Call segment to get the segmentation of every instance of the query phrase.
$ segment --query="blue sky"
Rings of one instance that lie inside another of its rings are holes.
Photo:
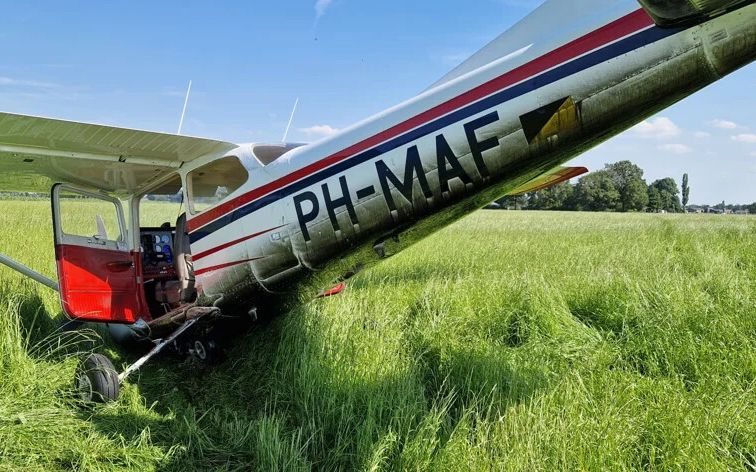
[[[289,140],[311,141],[414,96],[541,3],[527,0],[362,1],[354,0],[290,0],[286,2],[128,1],[101,2],[87,1],[67,2],[45,0],[4,4],[4,25],[0,33],[0,110],[175,133],[188,80],[194,82],[183,133],[238,142],[280,141],[296,97],[301,100]],[[756,70],[753,64],[574,161],[596,170],[608,162],[629,158],[643,167],[649,181],[671,175],[679,181],[685,171],[691,175],[692,203],[756,202],[756,121],[754,117]]]

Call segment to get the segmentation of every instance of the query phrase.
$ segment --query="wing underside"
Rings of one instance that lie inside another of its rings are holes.
[[[237,147],[235,144],[214,140],[36,117],[5,113],[0,113],[0,191],[37,192],[48,193],[54,183],[66,183],[94,188],[122,195],[133,194],[166,176],[184,163],[209,155],[221,155]]]

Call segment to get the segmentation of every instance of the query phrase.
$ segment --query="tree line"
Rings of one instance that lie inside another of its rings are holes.
[[[689,203],[690,190],[688,175],[684,174],[681,187],[671,176],[648,184],[644,178],[644,170],[629,161],[621,161],[616,163],[606,165],[604,169],[590,173],[580,178],[576,184],[565,182],[540,191],[501,199],[496,202],[499,207],[531,210],[640,212],[666,212],[675,213],[684,212]],[[726,207],[723,201],[721,209],[747,209],[751,214],[756,214],[756,204],[732,206]]]

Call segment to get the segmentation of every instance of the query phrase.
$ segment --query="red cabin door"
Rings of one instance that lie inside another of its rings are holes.
[[[142,313],[142,307],[138,281],[138,252],[129,250],[127,227],[124,220],[123,209],[120,201],[106,195],[85,191],[66,185],[58,184],[53,187],[52,196],[55,249],[61,299],[64,312],[70,318],[84,321],[131,324],[137,321]]]

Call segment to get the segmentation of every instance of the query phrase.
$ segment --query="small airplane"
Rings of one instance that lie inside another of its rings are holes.
[[[206,360],[217,350],[216,327],[226,318],[255,318],[258,311],[291,299],[293,291],[306,286],[332,287],[319,294],[330,297],[343,291],[347,280],[369,265],[380,261],[498,198],[542,189],[582,174],[587,169],[562,167],[565,162],[754,60],[756,56],[756,7],[751,0],[550,0],[418,96],[314,144],[243,144],[4,113],[0,113],[0,190],[51,193],[57,282],[2,255],[0,261],[59,292],[64,313],[73,320],[107,324],[114,339],[148,341],[152,349],[120,374],[104,355],[88,355],[77,370],[76,385],[84,400],[105,401],[116,399],[122,381],[166,347]],[[145,196],[172,196],[181,192],[186,211],[174,223],[156,227],[140,226],[140,204]],[[94,235],[68,229],[72,197],[97,201],[108,212],[97,216]]]

